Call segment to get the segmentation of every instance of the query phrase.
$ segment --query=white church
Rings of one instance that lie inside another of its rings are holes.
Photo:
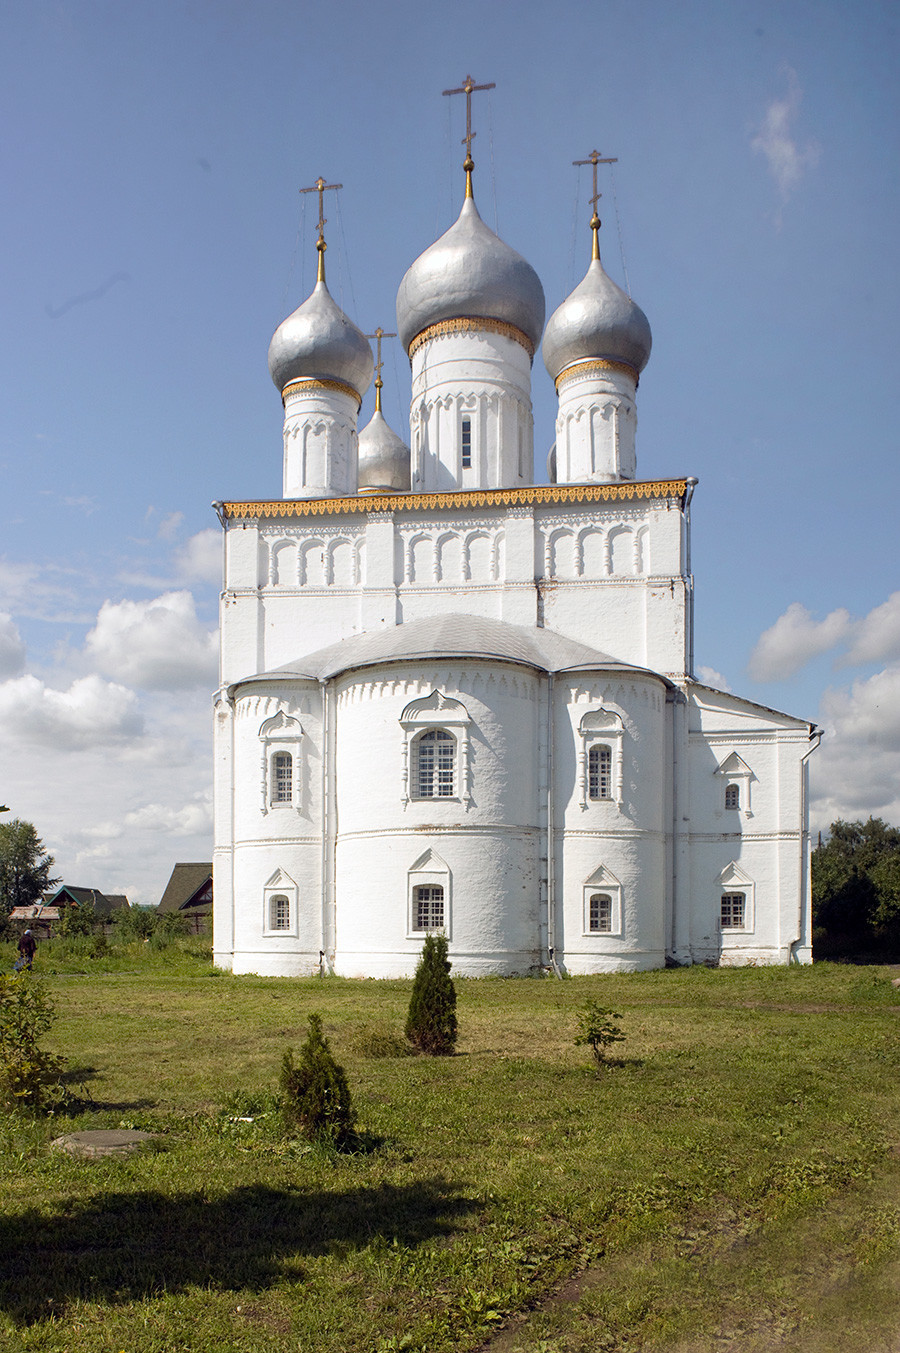
[[[474,202],[469,138],[462,209],[456,223],[412,264],[398,287],[397,331],[412,364],[409,446],[387,426],[380,407],[360,432],[358,412],[375,370],[371,345],[326,289],[321,178],[318,279],[310,297],[278,327],[268,363],[284,407],[282,500],[216,503],[224,534],[220,686],[215,698],[214,952],[216,965],[239,973],[392,977],[412,974],[427,932],[444,933],[456,975],[619,972],[677,965],[811,962],[807,766],[817,735],[812,724],[701,684],[692,675],[691,477],[645,482],[636,477],[636,389],[652,347],[648,320],[601,266],[595,189],[592,254],[585,277],[545,323],[545,297],[536,271],[483,223]],[[533,485],[532,362],[539,348],[559,399],[549,484]]]

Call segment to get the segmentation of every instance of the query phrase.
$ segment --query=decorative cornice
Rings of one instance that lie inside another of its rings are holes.
[[[351,385],[337,379],[327,378],[305,378],[290,382],[285,387],[282,393],[282,400],[284,404],[290,396],[316,390],[334,390],[349,396],[360,408],[362,401],[362,397]]]
[[[503,507],[565,503],[624,501],[636,499],[683,499],[687,486],[686,479],[612,484],[548,485],[513,488],[430,493],[383,494],[375,493],[362,496],[264,501],[226,502],[222,504],[222,517],[242,520],[272,517],[317,516],[352,513]]]
[[[619,371],[634,379],[637,387],[639,374],[636,369],[627,363],[606,359],[590,359],[575,363],[565,368],[555,379],[555,385],[558,392],[570,379],[583,378],[592,374],[608,371]]]
[[[410,359],[418,348],[433,338],[455,334],[474,332],[486,332],[497,333],[507,337],[521,345],[533,360],[536,346],[523,331],[510,323],[496,319],[479,317],[475,318],[460,317],[434,323],[423,330],[411,341],[408,351]]]

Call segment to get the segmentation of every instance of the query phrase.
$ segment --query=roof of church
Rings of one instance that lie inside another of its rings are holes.
[[[352,636],[262,675],[266,676],[291,675],[325,680],[345,671],[392,662],[441,658],[475,658],[514,662],[549,672],[598,669],[658,675],[628,664],[549,629],[516,625],[503,621],[462,614],[450,614],[411,621],[400,625]]]

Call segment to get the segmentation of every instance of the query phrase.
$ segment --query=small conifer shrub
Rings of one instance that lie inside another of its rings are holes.
[[[29,975],[0,976],[0,1106],[9,1109],[21,1109],[35,1113],[46,1112],[65,1104],[66,1093],[61,1080],[66,1064],[65,1059],[40,1047],[38,1041],[55,1020],[55,1012],[50,1000]]]
[[[576,1045],[589,1045],[598,1068],[607,1065],[606,1058],[607,1050],[616,1043],[624,1040],[626,1036],[617,1022],[622,1017],[619,1013],[603,1007],[597,1001],[587,1001],[579,1013],[577,1034],[574,1041]]]
[[[407,1039],[420,1051],[430,1055],[449,1055],[453,1053],[457,1038],[456,989],[449,975],[451,964],[448,958],[448,942],[446,936],[428,934],[425,939],[422,954],[416,970],[405,1029]]]
[[[347,1077],[343,1069],[335,1060],[322,1030],[322,1017],[314,1013],[309,1015],[309,1032],[300,1049],[299,1060],[296,1064],[290,1049],[284,1053],[280,1077],[280,1102],[282,1118],[289,1131],[297,1131],[311,1140],[329,1143],[339,1148],[349,1145],[355,1138],[355,1119]]]

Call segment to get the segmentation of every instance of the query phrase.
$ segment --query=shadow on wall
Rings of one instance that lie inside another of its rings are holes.
[[[100,1300],[116,1305],[194,1285],[226,1290],[266,1290],[289,1268],[292,1278],[300,1278],[295,1258],[320,1256],[336,1244],[364,1248],[379,1234],[408,1247],[451,1232],[455,1221],[479,1207],[476,1200],[459,1195],[444,1181],[436,1179],[400,1187],[388,1185],[330,1193],[252,1185],[213,1198],[198,1192],[165,1196],[154,1192],[112,1193],[77,1202],[56,1213],[33,1210],[0,1219],[0,1250],[6,1257],[0,1287],[0,1306],[21,1326],[60,1316],[69,1303],[79,1299]]]

